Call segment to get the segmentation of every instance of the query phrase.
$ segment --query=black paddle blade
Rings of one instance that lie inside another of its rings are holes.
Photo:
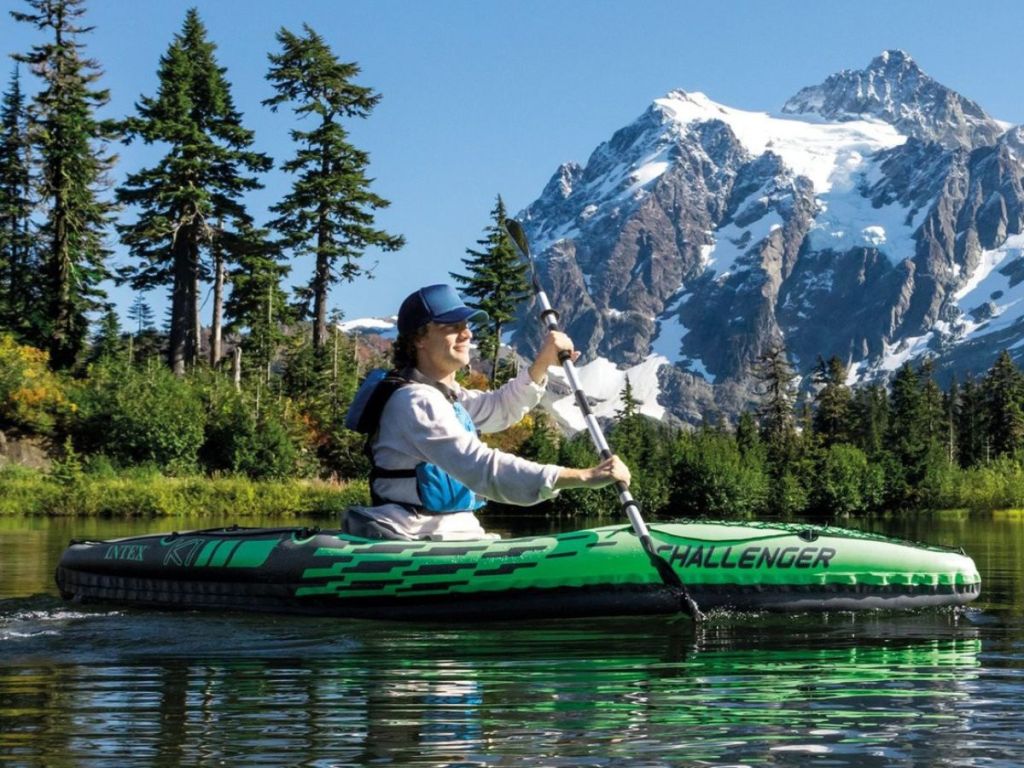
[[[648,537],[641,537],[641,544],[665,585],[678,591],[682,601],[682,607],[695,623],[701,623],[705,617],[678,574],[664,558],[657,554],[652,540]]]
[[[529,244],[522,226],[517,220],[510,218],[505,218],[504,225],[506,231],[523,257],[533,262]]]

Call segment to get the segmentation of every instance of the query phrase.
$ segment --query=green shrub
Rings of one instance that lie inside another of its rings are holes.
[[[813,482],[811,490],[812,505],[819,514],[835,517],[861,513],[868,509],[868,463],[866,455],[860,449],[848,444],[837,443],[828,447],[822,454]]]
[[[588,518],[598,518],[617,513],[620,507],[614,487],[591,489],[578,488],[564,490],[551,501],[551,512],[561,516],[580,516]],[[558,459],[557,463],[562,466],[580,468],[592,466],[597,463],[597,455],[590,443],[587,432],[582,432],[569,439],[563,441],[559,447]]]
[[[744,457],[731,435],[712,431],[701,431],[693,434],[682,434],[679,439],[672,483],[671,506],[675,515],[691,517],[751,518],[764,512],[769,495],[768,477],[763,467],[752,461],[750,456]]]
[[[117,465],[126,466],[150,463],[169,473],[185,475],[196,469],[198,452],[204,438],[205,412],[199,395],[189,379],[177,377],[162,367],[153,366],[141,371],[117,364],[95,366],[87,385],[76,394],[81,416],[73,430],[75,441],[83,452],[104,454]]]
[[[206,388],[207,408],[206,431],[199,455],[204,468],[211,472],[226,472],[245,475],[254,479],[280,479],[313,474],[315,470],[301,422],[289,416],[287,411],[275,403],[263,406],[257,417],[255,405],[231,388],[216,385]]]

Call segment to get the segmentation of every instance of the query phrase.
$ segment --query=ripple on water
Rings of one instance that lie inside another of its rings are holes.
[[[26,764],[53,764],[69,754],[80,764],[218,763],[293,764],[300,755],[309,765],[412,764],[656,765],[681,764],[745,765],[890,765],[909,760],[936,765],[992,761],[1021,733],[1020,676],[1011,642],[992,650],[982,640],[1002,624],[970,621],[971,613],[941,612],[828,616],[717,615],[697,632],[686,619],[620,619],[468,626],[405,624],[244,615],[98,610],[43,599],[4,606],[0,632],[21,633],[0,646],[12,663],[0,672],[0,718],[13,725],[0,734],[0,750],[24,756]]]

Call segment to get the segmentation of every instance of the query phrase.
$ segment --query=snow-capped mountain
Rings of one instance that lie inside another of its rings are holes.
[[[377,335],[387,339],[397,339],[397,315],[386,318],[362,318],[340,322],[336,325],[340,332],[356,336],[371,335]]]
[[[584,166],[568,162],[559,168],[538,199],[520,214],[537,254],[542,279],[569,332],[605,382],[609,363],[649,395],[644,407],[652,416],[667,412],[687,422],[699,422],[713,409],[729,415],[751,402],[750,364],[770,345],[782,341],[799,373],[808,373],[819,356],[839,355],[851,367],[851,378],[866,379],[895,369],[905,359],[931,353],[945,370],[987,370],[999,349],[1024,342],[1024,190],[1024,130],[990,118],[980,106],[929,78],[905,52],[888,50],[860,71],[843,71],[799,92],[774,115],[720,105],[704,94],[674,91],[654,101],[640,117],[597,148]],[[522,322],[515,342],[531,346],[537,323]],[[572,427],[573,410],[556,408]]]

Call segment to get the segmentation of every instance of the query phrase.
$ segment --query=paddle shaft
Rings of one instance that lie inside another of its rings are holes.
[[[665,585],[679,590],[684,608],[697,623],[701,622],[704,617],[679,575],[673,569],[667,560],[658,554],[648,528],[642,518],[639,507],[624,482],[616,482],[620,503],[628,518],[634,532]],[[548,331],[558,331],[558,314],[553,308],[540,282],[529,244],[522,226],[515,219],[506,219],[505,228],[514,245],[530,266],[532,285],[541,310],[541,319]],[[559,358],[579,408],[584,417],[590,437],[602,460],[611,458],[612,454],[601,428],[590,407],[579,380],[570,352],[562,351]]]
[[[599,424],[590,406],[578,377],[576,369],[569,352],[563,350],[559,358],[579,408],[583,416],[593,444],[602,460],[611,458],[613,454]],[[638,505],[623,482],[617,480],[616,485],[619,496],[619,500],[629,520],[634,531],[646,544],[650,542],[650,533],[640,514]],[[532,279],[534,291],[541,308],[541,318],[548,331],[558,331],[558,314],[553,308],[535,273]]]

